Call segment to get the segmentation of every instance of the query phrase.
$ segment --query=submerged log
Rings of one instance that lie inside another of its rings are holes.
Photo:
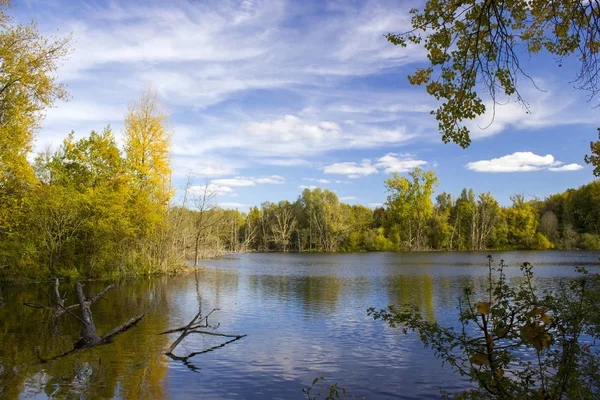
[[[84,296],[82,284],[78,282],[75,286],[77,298],[78,299],[82,325],[80,333],[81,339],[75,344],[75,348],[90,347],[101,343],[102,338],[98,334],[93,319],[92,313],[90,308],[94,299],[89,300]],[[114,285],[110,285],[101,292],[103,294],[114,287]]]
[[[95,302],[102,298],[105,293],[115,287],[112,283],[90,299],[87,298],[83,292],[83,286],[78,281],[75,286],[78,301],[78,305],[80,312],[80,317],[76,317],[81,321],[80,339],[74,345],[73,349],[67,352],[54,357],[50,359],[45,360],[38,356],[42,362],[45,362],[64,357],[75,352],[80,351],[104,344],[110,343],[115,336],[126,331],[132,327],[144,317],[145,313],[141,314],[130,319],[121,325],[114,328],[104,335],[100,336],[97,331],[93,318],[91,307]]]

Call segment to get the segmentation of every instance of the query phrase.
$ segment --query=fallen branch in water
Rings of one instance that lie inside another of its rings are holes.
[[[190,324],[181,327],[168,330],[160,333],[159,335],[161,335],[175,332],[182,331],[186,329],[195,329],[201,327],[209,327],[208,321],[208,317],[214,312],[219,310],[220,309],[216,308],[209,313],[204,317],[202,319],[205,321],[203,326],[200,321],[197,324],[190,326]],[[201,314],[202,313],[198,313],[192,322],[194,322]]]
[[[193,352],[188,355],[184,357],[177,356],[172,353],[166,353],[167,356],[174,360],[184,361],[188,361],[188,359],[193,357],[197,355],[203,354],[214,350],[218,348],[223,347],[228,344],[238,340],[248,335],[227,335],[235,338],[233,339],[218,345],[213,346],[204,350],[197,352]]]
[[[181,361],[190,369],[195,372],[196,372],[200,369],[191,363],[190,364],[189,359],[195,356],[209,352],[245,337],[246,335],[227,334],[202,330],[197,329],[200,328],[214,328],[218,326],[211,326],[208,322],[208,317],[219,309],[214,309],[204,317],[201,317],[202,311],[200,310],[190,322],[185,326],[168,330],[160,333],[159,335],[177,332],[182,332],[176,340],[171,345],[165,354],[173,360]],[[234,338],[221,344],[196,352],[192,352],[185,356],[178,356],[174,354],[176,347],[189,335],[194,333],[231,338]]]
[[[81,317],[77,317],[82,324],[80,333],[81,337],[74,345],[73,349],[67,352],[49,359],[45,360],[38,356],[41,362],[45,362],[55,360],[76,352],[100,345],[110,343],[115,336],[126,331],[132,327],[144,317],[145,313],[139,315],[114,328],[101,337],[97,332],[93,319],[90,307],[106,293],[114,287],[112,283],[90,299],[86,298],[83,292],[83,286],[79,282],[75,285]]]

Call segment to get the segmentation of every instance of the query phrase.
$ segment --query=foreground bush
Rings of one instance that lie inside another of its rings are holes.
[[[531,263],[525,263],[520,267],[524,277],[516,287],[508,284],[502,260],[497,268],[493,266],[489,255],[489,276],[485,292],[477,293],[470,288],[465,288],[458,304],[459,328],[445,326],[424,319],[418,309],[412,306],[391,306],[382,310],[369,309],[369,315],[385,321],[391,326],[401,328],[404,333],[413,332],[427,348],[431,348],[442,362],[448,364],[460,375],[467,376],[477,387],[454,394],[455,398],[490,399],[591,399],[600,396],[599,356],[596,341],[599,337],[598,320],[598,276],[581,269],[578,278],[560,284],[557,289],[541,293],[535,288]]]

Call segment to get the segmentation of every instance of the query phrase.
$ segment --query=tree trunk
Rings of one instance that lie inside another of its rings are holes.
[[[196,236],[195,243],[195,252],[194,263],[194,267],[198,267],[199,255],[199,247],[200,239],[200,235],[199,232]]]
[[[55,277],[55,299],[56,305],[55,312],[54,314],[57,319],[59,317],[66,311],[65,306],[65,299],[62,298],[60,294],[59,287],[59,279]]]
[[[82,326],[80,333],[81,337],[79,341],[75,344],[74,348],[81,348],[95,346],[101,342],[101,338],[97,333],[90,308],[92,301],[87,299],[86,298],[83,292],[82,286],[78,281],[75,286],[76,288],[76,292],[80,308]]]

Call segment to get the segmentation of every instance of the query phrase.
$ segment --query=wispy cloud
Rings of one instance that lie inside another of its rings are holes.
[[[214,179],[210,181],[210,183],[218,186],[235,187],[252,187],[258,184],[281,184],[285,183],[285,178],[281,176],[277,175],[271,175],[258,178],[252,177],[240,177],[230,178]]]
[[[304,179],[302,180],[315,182],[323,184],[327,184],[331,183],[331,180],[326,179],[312,178],[302,178]]]
[[[373,174],[377,174],[378,170],[372,165],[370,160],[363,160],[360,164],[355,162],[346,162],[336,163],[324,167],[323,170],[325,174],[337,174],[346,175],[350,178],[358,178],[362,176],[367,176]]]
[[[199,168],[195,173],[196,175],[209,177],[213,177],[233,175],[237,173],[235,169],[228,167],[207,167],[203,168]]]
[[[281,166],[288,167],[309,165],[311,163],[306,160],[298,158],[264,158],[257,161],[264,165]]]
[[[270,175],[272,176],[268,176],[254,179],[255,182],[261,184],[283,184],[287,181],[282,176],[276,175]]]
[[[215,179],[210,182],[214,184],[220,186],[238,187],[255,186],[257,183],[253,180],[248,179],[244,178],[226,178],[224,179]]]

